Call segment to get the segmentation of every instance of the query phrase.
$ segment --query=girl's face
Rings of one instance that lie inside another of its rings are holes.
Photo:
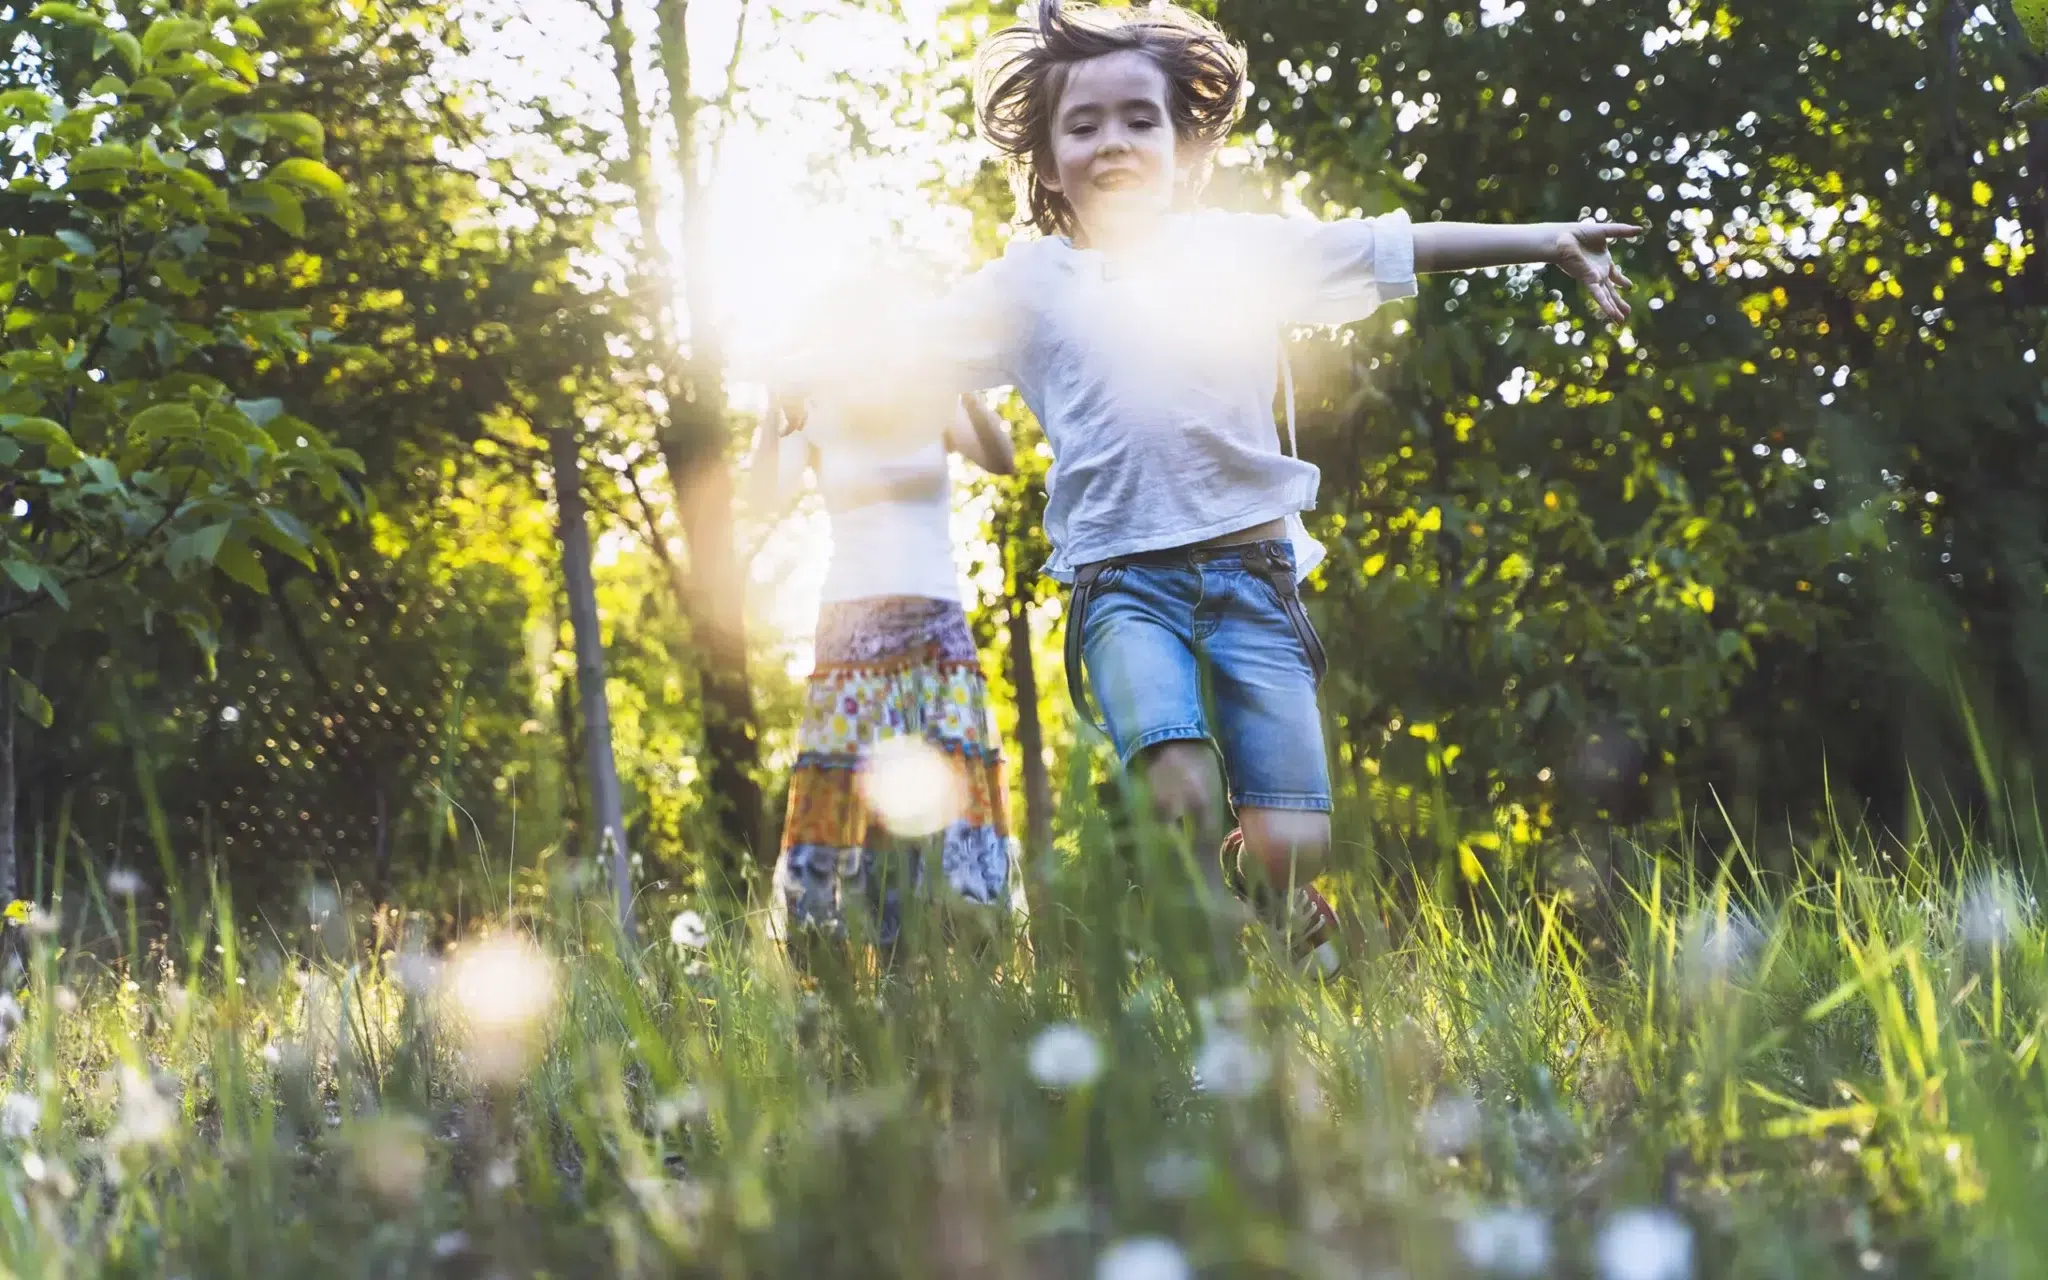
[[[1052,119],[1052,172],[1041,175],[1043,185],[1065,196],[1074,209],[1082,239],[1093,243],[1120,237],[1167,212],[1172,206],[1184,162],[1168,106],[1170,88],[1166,75],[1152,58],[1139,51],[1123,51],[1072,65]]]

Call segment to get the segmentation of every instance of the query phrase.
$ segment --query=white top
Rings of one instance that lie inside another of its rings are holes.
[[[1054,551],[1047,571],[1068,581],[1075,566],[1127,554],[1182,546],[1286,517],[1295,536],[1298,570],[1304,575],[1322,558],[1323,548],[1300,529],[1298,513],[1316,506],[1319,470],[1281,451],[1272,408],[1287,325],[1349,323],[1416,289],[1413,234],[1405,213],[1331,222],[1206,210],[1171,215],[1143,247],[1112,257],[1052,237],[1013,242],[1004,256],[974,274],[915,326],[914,341],[844,341],[804,362],[804,382],[939,379],[949,391],[1015,384],[1041,423],[1054,453],[1044,525]]]
[[[894,442],[878,445],[849,433],[826,405],[813,404],[805,429],[781,440],[778,471],[790,483],[808,465],[815,474],[830,517],[832,553],[820,600],[830,603],[885,596],[904,596],[956,601],[962,598],[950,529],[951,490],[946,441],[941,435],[922,445]]]

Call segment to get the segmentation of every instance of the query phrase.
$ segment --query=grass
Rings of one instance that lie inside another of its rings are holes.
[[[1651,856],[1624,879],[1565,895],[1522,885],[1477,909],[1340,881],[1339,907],[1357,923],[1350,966],[1332,982],[1301,975],[1250,936],[1241,965],[1218,961],[1178,894],[1132,887],[1178,883],[1168,850],[1113,856],[1107,831],[1085,825],[1045,884],[1028,925],[939,942],[935,920],[917,919],[895,967],[822,957],[801,981],[754,920],[737,920],[622,947],[587,876],[528,872],[509,914],[470,926],[451,955],[427,947],[427,919],[349,909],[318,892],[288,918],[239,917],[219,886],[182,895],[182,927],[150,933],[122,899],[96,895],[53,933],[27,928],[0,1122],[0,1263],[17,1276],[781,1276],[1022,1277],[1599,1275],[1624,1280],[1709,1276],[2034,1276],[2048,1263],[2048,1217],[2034,1208],[2048,1142],[2042,1048],[2048,957],[2024,893],[1984,849],[1838,840],[1831,862],[1780,885],[1736,869],[1714,882]]]

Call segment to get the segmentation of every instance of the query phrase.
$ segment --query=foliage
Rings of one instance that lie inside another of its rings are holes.
[[[294,236],[304,231],[306,201],[339,197],[345,185],[320,159],[324,131],[304,114],[237,110],[265,76],[257,57],[263,30],[250,14],[224,14],[219,25],[168,15],[130,32],[115,11],[45,3],[17,26],[42,52],[20,84],[0,98],[12,154],[0,246],[0,286],[6,293],[4,356],[0,356],[0,493],[12,510],[0,515],[0,613],[15,635],[46,646],[64,633],[175,621],[210,652],[218,631],[215,576],[261,592],[268,584],[260,548],[308,567],[333,563],[333,549],[315,524],[345,509],[362,513],[361,459],[271,398],[249,398],[223,371],[308,360],[313,346],[332,335],[309,328],[303,310],[253,308],[202,296],[202,287],[266,220]]]
[[[1486,1257],[1540,1260],[1499,1274],[1624,1274],[1595,1261],[1622,1213],[1649,1210],[1672,1237],[1677,1275],[2032,1275],[2047,1251],[2027,1172],[2042,1155],[2036,1034],[2048,970],[2041,932],[2010,878],[1943,879],[1929,847],[1884,847],[1840,831],[1825,889],[1778,898],[1748,875],[1695,883],[1679,861],[1643,861],[1640,878],[1563,898],[1528,885],[1476,916],[1430,900],[1400,911],[1347,881],[1360,958],[1332,985],[1305,980],[1258,949],[1246,985],[1223,984],[1174,894],[1128,890],[1180,881],[1164,841],[1113,857],[1099,816],[1069,811],[1085,852],[1061,862],[1029,931],[947,949],[920,925],[895,971],[849,970],[820,954],[814,988],[796,979],[754,929],[680,913],[671,938],[620,956],[589,878],[557,863],[500,890],[523,905],[513,917],[469,920],[460,947],[440,953],[426,920],[347,905],[322,888],[248,929],[224,892],[196,895],[183,930],[145,938],[141,900],[66,887],[57,911],[21,912],[32,962],[1,1064],[1,1231],[10,1267],[23,1274],[387,1274],[448,1268],[623,1274],[1085,1275],[1122,1242],[1155,1238],[1204,1274],[1287,1275],[1386,1266],[1417,1276],[1483,1275]],[[119,939],[105,963],[76,945],[103,934]],[[1520,1248],[1486,1243],[1516,1225]],[[1967,865],[2011,856],[1977,847]]]
[[[1902,820],[1907,768],[1970,790],[1978,770],[1958,696],[1998,752],[2028,753],[2043,721],[2042,427],[2041,151],[2000,105],[2035,81],[2036,60],[1994,22],[1965,6],[1541,3],[1442,8],[1225,0],[1221,20],[1250,39],[1257,87],[1248,165],[1226,173],[1251,200],[1290,194],[1326,217],[1357,209],[1489,222],[1574,218],[1598,209],[1651,227],[1625,259],[1638,309],[1626,329],[1606,331],[1563,281],[1510,272],[1425,280],[1419,303],[1302,354],[1308,451],[1324,467],[1324,529],[1335,541],[1319,611],[1326,629],[1344,638],[1326,696],[1345,773],[1395,827],[1453,844],[1473,830],[1513,836],[1731,808],[1741,822],[1811,821],[1830,777],[1836,800]]]

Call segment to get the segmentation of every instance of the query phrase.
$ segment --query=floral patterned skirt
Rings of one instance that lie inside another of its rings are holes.
[[[809,680],[777,871],[775,908],[782,934],[808,928],[843,936],[857,913],[861,937],[888,946],[899,934],[905,896],[939,896],[1001,908],[1010,900],[1012,854],[1000,749],[988,714],[987,689],[963,611],[956,602],[910,597],[882,597],[823,606],[818,627],[815,670]]]

